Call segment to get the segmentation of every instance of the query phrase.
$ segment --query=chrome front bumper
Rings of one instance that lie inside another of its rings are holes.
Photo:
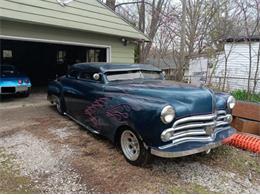
[[[203,152],[213,148],[215,148],[221,145],[222,145],[223,140],[224,140],[232,135],[236,132],[236,130],[229,126],[228,128],[224,128],[221,130],[215,131],[215,132],[212,136],[212,140],[203,140],[205,141],[197,140],[192,140],[181,143],[176,145],[177,144],[169,144],[162,146],[155,148],[157,147],[152,147],[151,150],[151,154],[152,154],[156,156],[167,158],[171,158],[185,156]]]
[[[223,144],[221,143],[223,142],[217,142],[215,143],[211,143],[198,148],[196,148],[184,151],[175,152],[171,152],[163,151],[156,149],[152,148],[151,150],[151,154],[153,154],[153,155],[165,158],[173,158],[186,156],[198,153],[204,152],[217,147]]]

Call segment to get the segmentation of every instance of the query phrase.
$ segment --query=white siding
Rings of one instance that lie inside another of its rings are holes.
[[[227,65],[227,77],[237,77],[237,79],[233,79],[231,78],[227,80],[227,89],[231,90],[238,89],[247,89],[247,80],[249,73],[249,48],[248,43],[229,43],[225,45],[225,52],[227,56],[230,52],[230,54],[228,58]],[[258,42],[253,42],[252,45],[252,65],[251,78],[254,78],[256,68],[257,56],[258,48],[260,43]],[[218,62],[217,67],[215,72],[215,76],[220,76],[218,77],[224,76],[225,62],[224,58],[224,54],[220,55],[222,56],[219,56],[220,61]],[[257,90],[258,91],[260,91],[260,83],[258,83]],[[253,85],[253,81],[251,81],[250,85],[252,90]],[[260,77],[260,72],[259,70],[258,77],[259,79]]]
[[[192,84],[199,85],[200,83],[200,79],[203,79],[201,78],[206,77],[208,63],[208,59],[205,57],[198,57],[191,60],[190,61],[188,76],[190,77],[190,81]]]
[[[227,65],[227,76],[228,77],[226,84],[226,89],[231,91],[237,89],[247,89],[247,80],[249,73],[249,48],[248,43],[242,42],[244,43],[229,43],[225,44],[225,50],[226,56],[230,54],[228,58]],[[202,72],[207,71],[209,76],[212,69],[207,70],[207,64],[212,60],[205,57],[199,57],[190,60],[189,69],[189,76],[195,76],[199,74],[196,72]],[[217,56],[217,60],[215,72],[213,77],[224,77],[225,63],[225,56],[224,52]],[[251,78],[254,79],[257,63],[257,55],[258,49],[260,42],[252,42],[252,65]],[[213,83],[218,84],[224,81],[218,78],[212,80]],[[256,89],[257,92],[260,92],[260,82],[259,80]],[[196,84],[196,78],[190,80],[192,83]],[[253,88],[253,80],[251,80],[250,87]],[[260,69],[258,72],[258,79],[260,79]]]

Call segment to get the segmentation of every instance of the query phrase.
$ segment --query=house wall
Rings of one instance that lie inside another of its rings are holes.
[[[99,1],[97,0],[76,0],[71,2],[67,5],[63,6],[58,3],[57,0],[0,0],[0,18],[22,21],[26,23],[37,23],[41,25],[46,25],[67,28],[78,30],[83,30],[96,33],[101,33],[109,35],[133,38],[134,39],[140,39],[149,40],[145,35],[133,27],[127,22],[120,17],[114,12]]]
[[[222,84],[225,71],[225,53],[227,57],[229,53],[227,64],[227,80],[225,88],[230,91],[237,89],[247,89],[248,76],[249,72],[249,48],[247,43],[229,43],[225,44],[225,51],[220,54],[214,59],[209,59],[206,57],[201,56],[196,58],[191,58],[189,65],[189,71],[188,75],[192,84],[197,84],[200,78],[207,76],[207,80],[209,83],[209,78],[214,68],[207,68],[209,64],[215,64],[215,68],[213,76],[211,81],[216,87]],[[257,54],[260,42],[252,42],[252,67],[251,78],[254,78],[257,65]],[[260,92],[260,80],[259,79],[256,90],[258,92]],[[251,90],[253,87],[253,80],[251,80],[250,84]],[[260,69],[258,75],[258,80],[260,77]]]
[[[192,84],[199,85],[201,79],[206,78],[208,63],[208,59],[205,57],[198,57],[190,60],[188,75],[186,74],[190,79],[190,81]]]
[[[230,52],[230,54],[227,61],[227,77],[234,77],[233,79],[231,78],[227,80],[227,89],[233,90],[236,89],[247,89],[247,85],[248,81],[247,79],[249,75],[249,48],[248,43],[242,42],[240,43],[229,43],[225,44],[225,49],[226,57]],[[252,61],[251,78],[254,78],[257,65],[257,54],[260,42],[253,42],[252,45],[252,57],[251,59]],[[223,53],[220,57],[219,55],[219,60],[215,73],[216,76],[222,77],[224,76],[225,64],[224,55]],[[260,81],[258,82],[257,91],[259,91],[260,93]],[[253,85],[253,81],[252,79],[250,83],[251,88],[252,90]],[[258,73],[258,77],[260,80],[260,70]]]
[[[134,63],[134,50],[135,44],[129,43],[126,47],[122,43],[120,37],[116,37],[102,34],[88,32],[84,31],[61,28],[32,24],[28,23],[24,23],[16,21],[1,20],[0,23],[0,38],[12,37],[36,39],[40,39],[61,42],[68,42],[86,45],[94,46],[99,45],[110,48],[111,62],[114,63]]]

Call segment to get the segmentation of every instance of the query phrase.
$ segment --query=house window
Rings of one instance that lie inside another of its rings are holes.
[[[87,57],[86,61],[89,62],[105,62],[106,60],[104,55],[102,55],[102,53],[101,49],[91,49],[87,51]]]
[[[13,58],[13,54],[12,50],[3,50],[2,57],[3,55],[3,59],[12,58]]]
[[[61,50],[57,52],[57,63],[59,64],[63,64],[65,61],[66,55],[66,51],[62,50]]]

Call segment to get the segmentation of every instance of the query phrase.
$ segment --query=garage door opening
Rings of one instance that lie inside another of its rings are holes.
[[[71,65],[82,62],[107,62],[108,60],[107,52],[108,48],[94,47],[83,46],[63,44],[59,44],[27,41],[0,39],[1,49],[1,64],[11,64],[16,66],[19,70],[23,72],[30,77],[33,86],[42,86],[47,85],[48,82],[56,78],[56,76],[60,76],[66,74]]]

